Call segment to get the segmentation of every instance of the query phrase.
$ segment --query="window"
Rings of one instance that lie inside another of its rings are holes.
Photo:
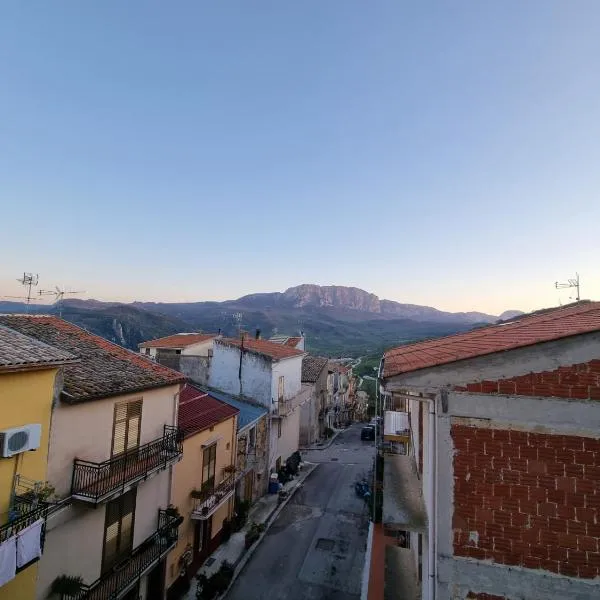
[[[142,399],[115,404],[114,415],[112,451],[112,456],[116,456],[139,446],[142,409]]]
[[[215,485],[215,478],[216,456],[217,445],[216,443],[203,450],[202,475],[202,490],[213,490]]]
[[[278,382],[278,399],[280,402],[284,400],[284,376],[280,376]]]
[[[106,572],[130,553],[132,549],[136,498],[136,489],[133,489],[120,497],[109,502],[106,506],[106,510],[102,567],[102,573]]]
[[[256,427],[252,427],[249,432],[249,436],[248,449],[250,451],[254,451],[256,444]]]
[[[281,419],[278,419],[277,422],[277,430],[278,438],[281,438],[282,432],[282,424]]]

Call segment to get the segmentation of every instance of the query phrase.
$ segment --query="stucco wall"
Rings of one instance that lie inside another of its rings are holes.
[[[202,473],[203,445],[216,441],[217,445],[215,476],[215,481],[217,485],[225,476],[222,471],[225,466],[234,464],[236,455],[236,428],[237,416],[215,426],[212,430],[208,429],[184,439],[183,459],[173,467],[172,503],[179,508],[180,514],[185,518],[179,530],[179,540],[177,546],[169,555],[167,559],[167,586],[171,585],[177,578],[179,572],[178,561],[185,551],[188,544],[193,544],[195,522],[190,517],[195,504],[191,496],[192,490],[200,488],[202,483]],[[222,528],[222,522],[229,514],[231,507],[231,502],[220,508],[213,516],[212,533],[213,537],[219,533]]]
[[[301,391],[301,382],[302,356],[289,358],[275,363],[273,363],[272,378],[271,396],[276,402],[278,398],[278,391],[279,377],[284,375],[284,399],[287,400],[291,399]]]
[[[14,474],[18,473],[32,480],[41,481],[46,480],[49,435],[53,389],[57,369],[41,370],[0,375],[0,430],[30,424],[41,424],[41,443],[37,450],[23,453],[10,458],[0,458],[0,524],[7,523]],[[32,565],[20,573],[11,581],[0,587],[0,600],[29,600],[34,596],[38,565]]]
[[[61,402],[55,407],[52,417],[52,426],[49,456],[48,479],[54,486],[59,497],[66,497],[70,492],[73,463],[74,458],[99,462],[110,459],[114,416],[114,404],[139,398],[143,399],[140,439],[141,445],[163,436],[163,425],[176,423],[176,407],[175,396],[179,389],[178,385],[126,395],[69,405]]]
[[[181,353],[183,355],[195,355],[208,356],[209,350],[213,348],[214,338],[200,343],[190,345],[183,349]]]
[[[209,385],[230,394],[237,395],[241,393],[245,396],[254,400],[269,408],[271,407],[271,361],[249,352],[244,352],[242,363],[242,384],[240,389],[239,372],[240,349],[215,343],[209,378]]]

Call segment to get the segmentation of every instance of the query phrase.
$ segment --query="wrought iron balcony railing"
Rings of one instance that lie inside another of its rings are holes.
[[[0,526],[0,544],[1,544],[18,534],[27,527],[39,520],[43,520],[40,537],[40,548],[43,552],[45,536],[46,522],[48,511],[48,505],[44,502],[40,502],[33,505],[26,502],[19,502],[15,505],[19,507],[10,511],[8,522]],[[17,568],[15,572],[19,573],[33,564],[39,561],[39,557]]]
[[[192,497],[194,501],[194,508],[192,514],[192,518],[198,520],[203,520],[207,519],[223,504],[233,495],[236,483],[239,478],[240,474],[236,472],[230,475],[215,487],[192,492]]]
[[[102,462],[95,462],[75,459],[72,478],[71,494],[76,499],[97,504],[111,499],[125,492],[133,484],[148,477],[151,473],[164,469],[181,459],[183,450],[183,438],[179,429],[165,424],[163,436],[157,439]]]
[[[178,538],[178,530],[183,518],[168,515],[166,511],[159,509],[158,526],[157,531],[138,546],[123,560],[90,585],[84,585],[82,591],[72,600],[117,600],[137,585],[141,578],[162,560],[167,553],[176,546]]]

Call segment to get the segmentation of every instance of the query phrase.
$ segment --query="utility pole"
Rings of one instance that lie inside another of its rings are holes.
[[[579,275],[580,274],[576,273],[576,278],[568,279],[568,283],[559,283],[557,280],[555,283],[555,289],[561,289],[576,288],[576,299],[575,297],[576,302],[580,302],[580,282]]]

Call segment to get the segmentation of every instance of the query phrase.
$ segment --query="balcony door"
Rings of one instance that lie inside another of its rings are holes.
[[[121,455],[128,451],[133,450],[139,446],[142,411],[142,399],[115,404],[113,429],[112,454],[113,457]]]
[[[105,573],[128,556],[132,552],[136,496],[136,489],[132,489],[118,498],[107,503],[105,521],[102,568],[102,573]]]
[[[216,457],[217,444],[215,443],[203,450],[202,475],[202,491],[212,491],[215,486],[215,479]]]

